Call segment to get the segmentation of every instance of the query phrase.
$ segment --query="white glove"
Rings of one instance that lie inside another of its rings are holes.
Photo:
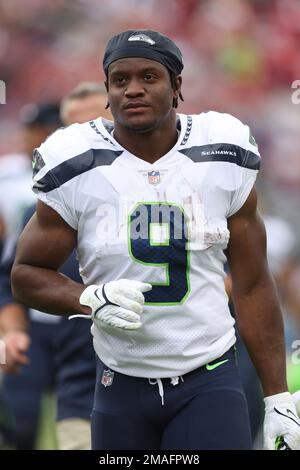
[[[297,412],[297,413],[300,418],[300,390],[292,394],[292,396]]]
[[[284,392],[264,398],[265,404],[264,436],[264,448],[267,450],[300,450],[300,423],[292,397],[289,392]]]
[[[152,289],[152,285],[138,281],[123,279],[118,280],[99,285],[92,285],[87,287],[82,293],[79,300],[80,304],[91,307],[92,312],[90,317],[97,326],[101,327],[102,322],[112,327],[124,329],[137,329],[142,325],[140,315],[142,314],[144,303],[144,297],[142,293]]]

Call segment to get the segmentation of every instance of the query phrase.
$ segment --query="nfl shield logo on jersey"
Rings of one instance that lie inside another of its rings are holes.
[[[160,183],[160,172],[158,171],[153,170],[150,172],[148,172],[148,182],[153,185]]]
[[[102,376],[101,382],[105,387],[113,385],[112,384],[114,376],[114,372],[108,369],[109,370],[104,370]]]

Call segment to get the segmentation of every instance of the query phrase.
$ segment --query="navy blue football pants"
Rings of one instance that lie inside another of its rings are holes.
[[[131,377],[115,372],[111,385],[105,387],[101,382],[104,370],[109,369],[97,358],[97,378],[92,416],[92,449],[97,450],[181,450],[252,449],[250,426],[247,406],[236,363],[233,347],[228,352],[216,360],[211,362],[210,366],[222,361],[227,361],[209,370],[205,366],[184,375],[177,385],[172,385],[169,379],[162,379],[164,398],[164,406],[159,391],[158,384],[149,383],[148,379]]]

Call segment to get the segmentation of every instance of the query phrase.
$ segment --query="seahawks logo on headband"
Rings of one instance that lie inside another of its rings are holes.
[[[156,43],[151,38],[144,34],[137,34],[128,38],[128,41],[141,41],[149,43],[150,45],[154,45]]]

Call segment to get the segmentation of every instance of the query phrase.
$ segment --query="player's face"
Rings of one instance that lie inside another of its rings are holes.
[[[174,108],[172,105],[175,92],[172,88],[169,72],[166,67],[158,62],[152,60],[140,58],[127,58],[115,61],[109,67],[108,79],[107,83],[108,91],[108,100],[110,104],[110,108],[115,120],[116,125],[120,125],[128,129],[143,132],[157,128],[167,118],[171,115]]]

